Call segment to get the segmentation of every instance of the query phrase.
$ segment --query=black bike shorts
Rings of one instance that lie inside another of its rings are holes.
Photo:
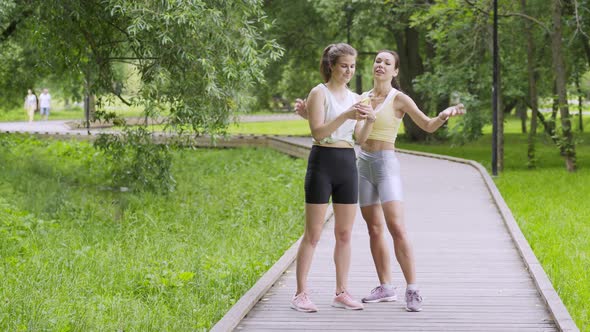
[[[314,145],[311,150],[308,161],[307,171],[305,179],[305,199],[307,204],[325,204],[329,202],[330,197],[332,197],[332,203],[341,204],[356,204],[358,201],[358,174],[356,162],[356,155],[353,148],[338,148],[326,147]]]

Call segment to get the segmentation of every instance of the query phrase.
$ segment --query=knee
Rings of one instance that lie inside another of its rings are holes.
[[[392,236],[394,241],[399,242],[403,242],[407,241],[407,233],[404,227],[399,224],[392,224],[394,225],[390,227],[391,233]]]
[[[372,238],[377,237],[381,237],[383,233],[383,225],[379,223],[375,223],[377,224],[367,224],[368,232],[369,236]]]
[[[303,242],[312,247],[315,248],[319,242],[320,238],[320,236],[319,235],[305,234],[302,240],[302,242]]]
[[[335,238],[337,243],[342,244],[347,244],[351,242],[352,233],[351,230],[338,230],[336,231],[335,232]]]

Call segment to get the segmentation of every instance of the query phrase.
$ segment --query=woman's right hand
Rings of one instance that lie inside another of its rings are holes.
[[[307,109],[306,100],[304,99],[297,98],[295,101],[295,112],[300,116],[305,119],[308,119],[308,113]]]
[[[373,110],[370,104],[368,105],[364,103],[360,102],[358,102],[354,104],[345,112],[347,119],[355,120],[360,121],[364,120],[368,118],[372,118]]]

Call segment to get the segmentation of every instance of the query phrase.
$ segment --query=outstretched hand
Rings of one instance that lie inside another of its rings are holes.
[[[295,101],[295,113],[305,119],[308,119],[308,114],[307,110],[306,99],[302,99],[298,98]]]
[[[463,104],[459,103],[459,104],[449,107],[441,112],[440,112],[438,116],[441,120],[445,121],[449,119],[451,117],[462,115],[466,113],[466,110]]]

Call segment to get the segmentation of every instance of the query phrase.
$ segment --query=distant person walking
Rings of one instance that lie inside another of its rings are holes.
[[[34,93],[32,89],[28,89],[28,93],[26,97],[25,96],[24,108],[28,117],[28,122],[33,122],[34,118],[34,114],[37,108],[37,97]]]
[[[51,96],[48,92],[48,88],[45,88],[39,97],[40,111],[41,116],[44,120],[48,120],[48,118],[51,106]]]

